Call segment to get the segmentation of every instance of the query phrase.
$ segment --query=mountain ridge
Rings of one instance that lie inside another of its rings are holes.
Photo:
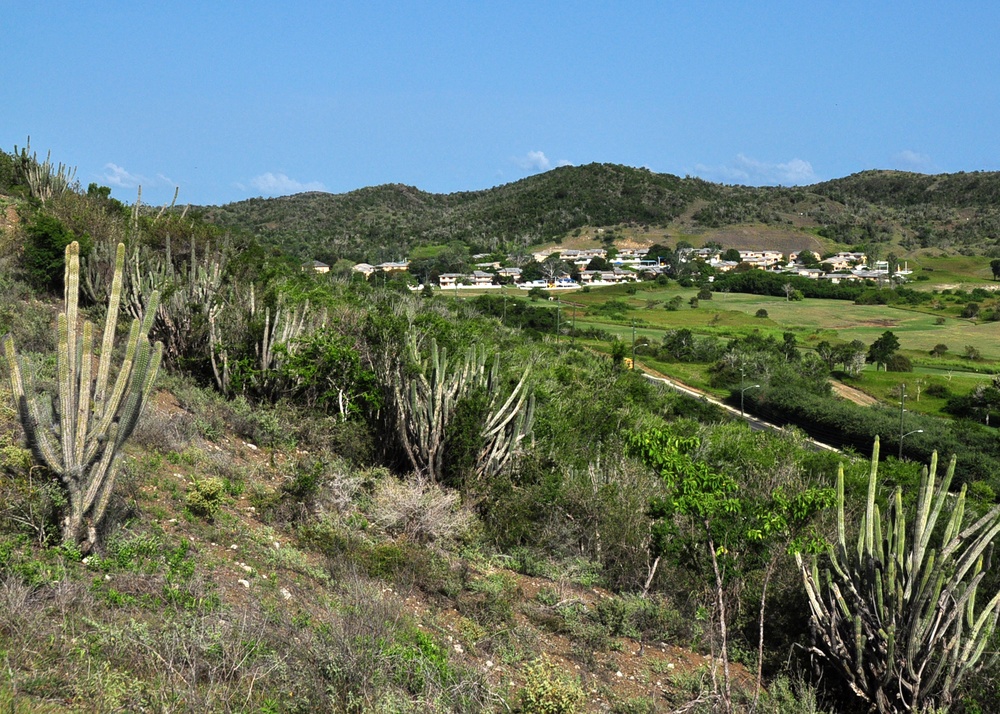
[[[209,222],[248,232],[301,258],[381,260],[406,256],[414,246],[460,242],[477,252],[505,251],[555,241],[587,229],[625,227],[649,231],[651,240],[699,237],[709,241],[713,230],[735,226],[787,226],[846,245],[880,242],[898,244],[904,251],[933,247],[963,252],[996,248],[1000,227],[1000,172],[925,174],[891,170],[867,170],[837,179],[800,187],[728,185],[614,164],[595,164],[561,167],[492,188],[450,193],[431,193],[403,183],[388,183],[341,193],[309,192],[274,198],[254,198],[221,206],[197,208]]]

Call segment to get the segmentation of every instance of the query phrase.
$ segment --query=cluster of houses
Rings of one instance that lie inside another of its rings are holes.
[[[608,261],[606,249],[588,249],[540,252],[532,256],[537,262],[544,263],[551,255],[555,255],[580,277],[575,280],[566,269],[555,271],[549,279],[526,280],[522,278],[523,269],[515,267],[505,267],[499,262],[482,262],[474,264],[476,269],[470,273],[441,273],[436,277],[437,287],[445,289],[478,288],[498,287],[504,284],[512,284],[527,290],[535,287],[552,288],[576,288],[582,285],[604,285],[639,280],[641,276],[636,269],[643,266],[648,249],[624,249]],[[376,264],[360,263],[354,266],[353,270],[367,277],[379,272],[388,274],[409,270],[407,261]],[[587,270],[593,258],[601,258],[609,266],[603,270]],[[315,260],[311,265],[316,272],[327,272],[329,267]],[[476,255],[473,259],[485,259],[488,255]],[[652,266],[656,267],[656,261],[652,261]]]
[[[472,273],[443,273],[437,276],[437,287],[443,289],[480,288],[498,287],[503,284],[513,284],[525,289],[538,288],[576,288],[582,285],[608,285],[655,277],[666,270],[659,260],[647,258],[648,248],[621,248],[609,259],[605,248],[581,249],[551,250],[532,254],[535,261],[543,264],[555,254],[565,267],[551,272],[547,279],[523,280],[521,268],[504,266],[499,262],[479,262]],[[901,278],[911,273],[905,264],[892,270],[888,261],[874,261],[869,267],[866,254],[857,252],[843,252],[824,258],[818,268],[813,261],[809,266],[799,260],[801,252],[784,253],[771,250],[739,250],[739,261],[722,259],[735,257],[733,252],[710,248],[691,248],[681,251],[680,259],[685,262],[697,261],[712,267],[715,273],[725,273],[743,265],[757,269],[837,282],[854,280],[883,279],[893,276]],[[378,265],[359,263],[352,268],[367,278],[375,273],[389,274],[408,271],[409,261],[379,263]],[[310,266],[318,272],[328,272],[329,266],[314,260]],[[594,271],[588,267],[598,257],[603,269]],[[482,260],[490,257],[484,254],[472,257]]]
[[[800,255],[806,251],[788,253],[787,257],[779,251],[739,251],[740,261],[722,260],[722,252],[711,249],[691,249],[685,257],[689,259],[702,260],[718,273],[724,273],[735,269],[742,264],[765,271],[778,272],[837,283],[844,281],[855,281],[872,279],[879,280],[895,275],[899,280],[912,273],[905,262],[902,267],[892,269],[888,260],[874,261],[869,267],[866,254],[859,252],[841,252],[823,259],[818,267],[807,265],[800,260]]]

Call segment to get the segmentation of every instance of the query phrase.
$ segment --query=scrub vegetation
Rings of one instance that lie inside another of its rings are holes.
[[[321,234],[332,266],[370,239],[400,251],[422,244],[427,260],[474,254],[486,225],[503,251],[600,227],[615,240],[685,221],[690,230],[824,212],[833,240],[882,230],[875,207],[909,232],[919,210],[932,230],[967,193],[986,222],[993,205],[957,176],[907,192],[890,175],[802,189],[750,190],[602,165],[557,171],[489,192],[437,197],[398,187],[207,209],[128,207],[26,149],[0,155],[0,328],[8,346],[0,398],[0,706],[11,711],[313,712],[821,712],[988,711],[996,699],[998,581],[990,561],[997,524],[996,351],[993,298],[928,281],[918,298],[902,290],[843,298],[756,294],[673,278],[546,299],[501,293],[465,298],[411,291],[405,280],[302,270],[302,252]],[[789,427],[754,431],[730,409],[651,381],[627,362],[632,359]],[[293,245],[237,225],[260,208],[283,228],[305,219],[314,226]],[[882,405],[868,408],[836,398],[830,381],[864,391]],[[805,433],[839,437],[842,453],[815,448]],[[599,211],[585,208],[614,189],[622,198]],[[308,205],[313,200],[339,207],[336,219]],[[850,215],[832,211],[851,197]]]

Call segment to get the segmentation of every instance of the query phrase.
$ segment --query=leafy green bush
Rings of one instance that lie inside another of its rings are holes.
[[[890,356],[885,363],[887,372],[913,372],[913,367],[911,361],[908,357],[897,353]]]
[[[579,710],[585,699],[585,693],[577,680],[565,674],[554,663],[542,656],[525,667],[525,683],[520,692],[521,710],[525,714],[571,714]]]
[[[78,238],[60,221],[53,216],[39,212],[25,226],[26,240],[22,257],[24,267],[30,282],[39,289],[52,290],[61,286],[64,272],[66,247],[75,240],[80,240],[80,256],[85,256],[91,247],[89,237],[85,236]]]
[[[225,489],[225,483],[222,478],[210,477],[203,479],[193,479],[187,491],[185,499],[185,507],[194,515],[211,520],[223,504]]]

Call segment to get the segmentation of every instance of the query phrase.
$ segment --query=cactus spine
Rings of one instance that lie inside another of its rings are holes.
[[[821,579],[815,557],[808,561],[796,555],[807,593],[816,640],[809,651],[832,666],[871,709],[880,713],[921,712],[935,706],[948,708],[952,694],[964,676],[977,666],[1000,616],[1000,592],[977,608],[977,589],[990,566],[993,542],[1000,531],[1000,504],[964,527],[965,485],[956,498],[947,492],[957,463],[953,456],[943,479],[936,486],[938,458],[935,452],[929,468],[924,468],[912,523],[908,527],[898,487],[884,523],[875,500],[879,443],[877,438],[871,465],[866,507],[856,544],[848,548],[844,511],[844,474],[841,466],[837,483],[838,539],[829,551],[831,570]],[[947,519],[943,529],[935,527],[943,514]],[[936,531],[940,535],[937,547],[932,546]]]
[[[111,383],[111,362],[121,302],[125,251],[124,244],[118,244],[114,273],[96,375],[93,374],[93,325],[88,321],[78,323],[78,297],[80,285],[79,244],[73,241],[66,249],[64,311],[58,316],[58,408],[26,389],[22,362],[9,335],[4,338],[4,348],[10,367],[10,377],[20,419],[35,457],[59,478],[67,497],[67,510],[62,525],[63,542],[89,550],[96,541],[96,529],[104,515],[113,489],[121,448],[132,432],[152,388],[162,355],[162,343],[151,346],[147,337],[158,303],[158,293],[153,292],[142,319],[133,319],[123,361]]]

